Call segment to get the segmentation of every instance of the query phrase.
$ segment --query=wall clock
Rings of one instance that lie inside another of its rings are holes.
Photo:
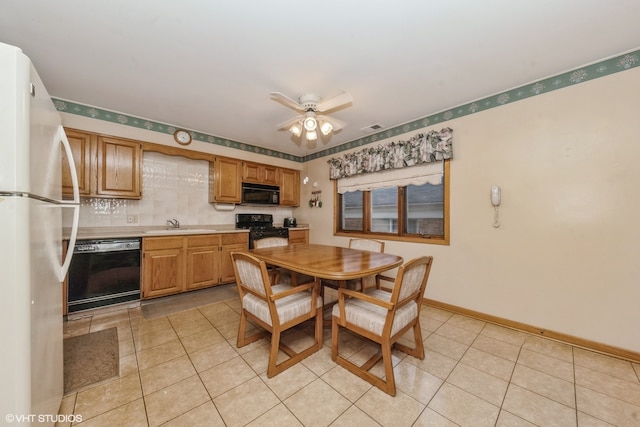
[[[185,130],[179,129],[174,132],[174,138],[176,142],[182,145],[188,145],[192,142],[192,137],[190,133]]]

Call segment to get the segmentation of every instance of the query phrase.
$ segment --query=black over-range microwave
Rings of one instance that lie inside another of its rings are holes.
[[[280,190],[278,186],[274,186],[249,183],[242,183],[242,204],[249,204],[272,205],[279,205]]]

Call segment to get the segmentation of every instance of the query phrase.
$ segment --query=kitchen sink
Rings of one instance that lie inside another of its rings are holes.
[[[148,230],[143,232],[146,234],[162,235],[173,234],[200,234],[213,233],[217,231],[213,229],[206,229],[184,228],[173,228],[172,229],[168,229]]]

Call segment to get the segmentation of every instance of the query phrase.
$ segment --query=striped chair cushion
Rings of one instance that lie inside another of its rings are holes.
[[[278,313],[280,323],[285,323],[303,314],[309,313],[310,305],[311,292],[302,292],[277,300],[276,303],[276,309]],[[269,325],[273,327],[267,302],[251,294],[246,294],[243,299],[243,308],[257,317]],[[291,289],[291,286],[285,285],[278,285],[272,287],[274,295],[287,289]],[[318,295],[316,304],[316,308],[323,307],[322,298]]]
[[[381,337],[384,328],[386,317],[388,311],[382,307],[354,298],[345,301],[345,309],[346,321],[362,328]],[[417,317],[418,313],[418,307],[414,300],[396,310],[391,335],[393,335]],[[374,298],[389,302],[392,293],[377,289],[368,289],[365,293]],[[339,304],[334,304],[332,311],[332,315],[336,317],[340,317]]]

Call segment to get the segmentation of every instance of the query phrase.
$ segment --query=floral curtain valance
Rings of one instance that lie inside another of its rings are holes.
[[[452,129],[444,128],[440,131],[433,131],[423,134],[418,134],[407,141],[390,142],[371,148],[346,154],[340,157],[328,160],[330,168],[330,179],[338,179],[360,174],[407,167],[425,163],[440,161],[452,158]]]

